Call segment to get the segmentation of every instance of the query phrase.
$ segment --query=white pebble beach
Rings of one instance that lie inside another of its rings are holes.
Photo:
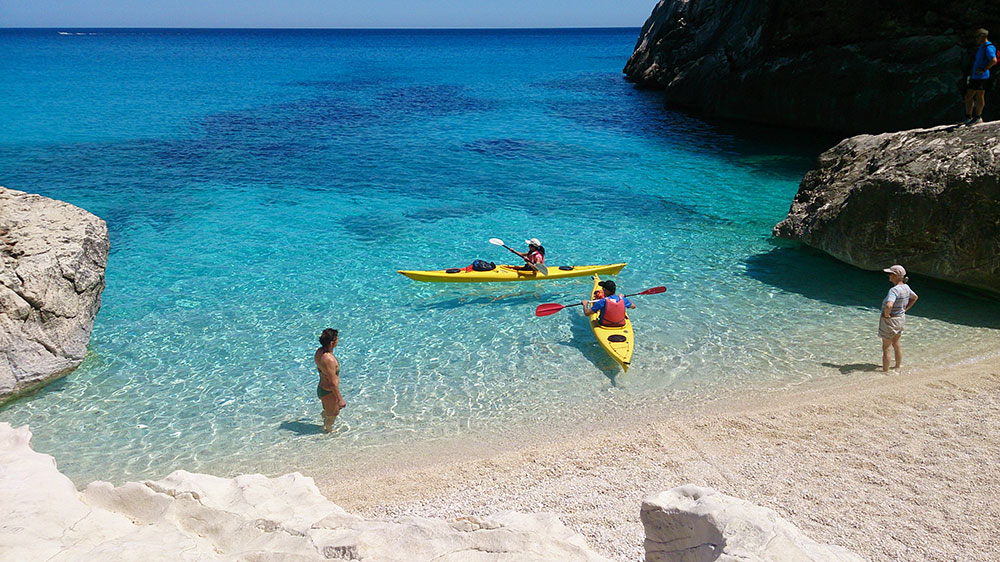
[[[367,517],[488,515],[501,511],[556,512],[567,525],[583,534],[596,551],[615,560],[642,561],[644,532],[638,514],[643,497],[689,482],[772,508],[816,541],[843,546],[871,560],[994,562],[1000,547],[1000,367],[995,357],[954,367],[880,372],[857,372],[783,391],[767,391],[685,407],[665,404],[662,412],[641,412],[613,423],[596,423],[557,440],[550,438],[429,458],[388,460],[369,466],[364,472],[332,470],[325,474],[312,474],[325,495],[344,509]]]

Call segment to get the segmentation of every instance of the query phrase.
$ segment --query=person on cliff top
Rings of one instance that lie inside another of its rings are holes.
[[[626,314],[626,309],[634,309],[635,305],[625,297],[616,295],[616,285],[614,281],[607,280],[599,283],[603,290],[597,290],[593,296],[593,301],[582,300],[583,314],[587,316],[600,311],[599,322],[602,326],[615,327],[625,326]]]
[[[889,282],[893,285],[890,289],[882,304],[878,330],[878,334],[882,341],[882,364],[883,372],[887,372],[890,367],[890,348],[894,349],[895,361],[894,369],[900,369],[902,362],[902,354],[900,342],[906,319],[905,314],[918,301],[918,295],[907,285],[908,279],[905,269],[900,265],[894,265],[883,270],[889,275]]]
[[[513,251],[527,261],[533,264],[545,264],[545,250],[538,238],[532,238],[524,241],[528,246],[528,251],[524,253]],[[522,268],[524,269],[535,269],[527,265]]]
[[[975,125],[983,122],[982,115],[985,104],[985,92],[990,86],[991,70],[998,62],[996,47],[988,39],[988,30],[979,28],[976,32],[976,41],[978,45],[969,79],[965,97],[965,105],[966,119],[962,124],[969,125]]]
[[[320,376],[317,388],[317,395],[323,405],[323,432],[331,433],[333,424],[340,411],[346,406],[346,402],[342,396],[339,389],[340,377],[340,371],[339,362],[332,352],[338,343],[338,330],[327,328],[321,334],[319,340],[321,345],[314,354],[314,360]]]

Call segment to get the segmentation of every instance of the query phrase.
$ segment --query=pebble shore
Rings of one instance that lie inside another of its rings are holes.
[[[815,540],[843,546],[871,560],[992,561],[1000,545],[1000,407],[1000,365],[992,358],[971,364],[923,371],[909,368],[884,374],[867,370],[781,392],[772,391],[662,412],[640,412],[614,424],[598,423],[560,439],[480,449],[460,460],[444,454],[438,460],[411,462],[401,459],[361,474],[348,470],[313,475],[325,496],[344,508],[368,517],[485,515],[501,509],[556,513],[571,528],[584,534],[593,549],[617,561],[642,561],[644,552],[639,507],[644,496],[687,483],[705,486],[773,509]]]

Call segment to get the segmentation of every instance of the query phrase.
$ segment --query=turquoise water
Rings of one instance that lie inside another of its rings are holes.
[[[635,90],[620,74],[639,31],[627,30],[508,31],[212,31],[0,30],[5,69],[0,75],[0,185],[70,201],[107,220],[112,244],[102,305],[84,364],[69,377],[0,410],[0,421],[32,425],[36,449],[56,455],[61,468],[78,482],[160,477],[175,468],[220,473],[309,471],[341,461],[357,449],[407,448],[494,432],[516,441],[518,427],[564,421],[587,409],[635,405],[652,409],[733,389],[787,385],[864,370],[879,361],[875,310],[888,288],[883,275],[860,271],[791,244],[770,240],[770,228],[784,216],[802,175],[831,140],[802,134],[722,128],[664,109],[657,94]],[[635,298],[636,353],[626,376],[598,348],[577,308],[536,319],[537,303],[579,301],[591,288],[587,278],[528,284],[420,284],[394,271],[464,266],[476,258],[505,262],[509,254],[487,242],[493,236],[514,245],[531,236],[543,240],[550,265],[629,262],[617,280],[625,293],[665,284],[667,294]],[[904,341],[909,365],[949,364],[996,350],[1000,305],[917,278],[911,284],[921,296]],[[320,434],[312,353],[325,326],[341,329],[342,388],[348,403],[333,437]]]

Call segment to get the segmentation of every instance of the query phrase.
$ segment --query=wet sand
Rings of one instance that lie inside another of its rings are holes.
[[[615,560],[636,561],[644,559],[639,508],[644,496],[685,483],[699,484],[774,509],[817,541],[839,544],[871,560],[994,561],[1000,547],[1000,363],[995,357],[972,364],[924,370],[909,368],[886,375],[864,369],[786,391],[764,391],[683,407],[666,403],[661,411],[632,412],[624,419],[602,419],[589,430],[582,428],[555,437],[470,447],[447,454],[414,454],[369,465],[365,471],[345,470],[312,475],[327,497],[352,512],[371,517],[486,515],[504,510],[556,512],[568,526],[584,534],[594,549]]]

